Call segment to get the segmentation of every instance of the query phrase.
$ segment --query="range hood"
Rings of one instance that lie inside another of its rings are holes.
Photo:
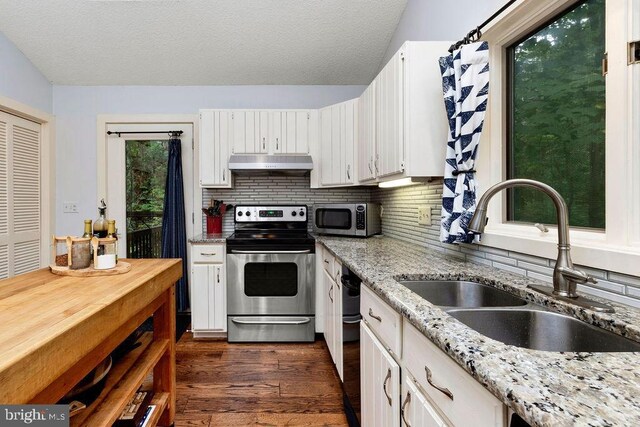
[[[307,155],[240,155],[231,155],[229,159],[229,170],[238,175],[263,175],[268,174],[301,175],[307,175],[313,168],[313,164],[311,156]]]

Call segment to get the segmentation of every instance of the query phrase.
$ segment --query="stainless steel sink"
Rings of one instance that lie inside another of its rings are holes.
[[[640,352],[640,344],[605,330],[588,324],[568,316],[539,309],[496,309],[474,310],[448,310],[448,314],[485,336],[509,345],[537,350],[560,352]]]
[[[485,285],[467,281],[400,281],[399,283],[406,287],[431,303],[438,306],[464,308],[487,307],[520,306],[527,305],[526,301],[507,292]]]

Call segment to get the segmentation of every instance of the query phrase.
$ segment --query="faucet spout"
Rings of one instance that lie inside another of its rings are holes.
[[[578,283],[595,282],[593,278],[582,271],[574,268],[570,255],[568,208],[566,202],[558,192],[550,186],[538,181],[527,179],[510,179],[497,184],[489,188],[482,196],[478,202],[473,216],[469,224],[469,230],[481,234],[485,228],[487,207],[489,200],[496,194],[504,189],[516,187],[525,187],[534,188],[549,196],[555,205],[558,229],[558,253],[553,275],[554,295],[571,298],[577,298],[576,288]]]

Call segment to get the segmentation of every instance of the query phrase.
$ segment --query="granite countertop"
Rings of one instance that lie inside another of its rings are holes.
[[[188,240],[189,243],[196,244],[225,243],[227,238],[233,233],[228,232],[224,233],[209,234],[207,233],[199,234]]]
[[[614,303],[615,313],[598,313],[555,300],[525,287],[529,284],[550,286],[539,281],[494,268],[453,258],[442,253],[387,237],[363,239],[321,236],[316,239],[363,280],[364,284],[380,296],[498,398],[532,425],[545,426],[583,425],[593,426],[640,425],[640,358],[638,353],[562,353],[532,350],[506,345],[482,335],[463,324],[401,285],[395,280],[446,279],[462,279],[483,283],[506,290],[553,310],[571,315],[587,322],[640,342],[640,310]]]

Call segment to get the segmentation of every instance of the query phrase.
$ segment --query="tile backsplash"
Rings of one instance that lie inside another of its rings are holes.
[[[326,189],[310,189],[310,176],[236,176],[233,189],[203,189],[203,203],[204,207],[208,206],[211,198],[221,200],[228,204],[306,204],[310,207],[315,203],[340,203],[360,201],[369,202],[371,195],[371,189],[367,187],[358,187]],[[223,219],[223,232],[233,232],[233,214],[227,213]],[[309,227],[313,224],[313,218],[310,210]],[[205,219],[202,215],[203,230],[205,226]]]
[[[441,243],[439,239],[442,189],[442,180],[438,179],[430,183],[398,188],[386,189],[375,188],[372,192],[371,201],[380,203],[383,207],[382,230],[385,235],[429,247],[452,256],[491,266],[551,283],[555,259],[548,259],[486,246],[474,245],[454,245]],[[640,278],[603,270],[579,266],[597,279],[598,284],[578,285],[580,291],[632,306],[640,307]],[[431,206],[432,226],[418,225],[418,207],[427,205]]]

